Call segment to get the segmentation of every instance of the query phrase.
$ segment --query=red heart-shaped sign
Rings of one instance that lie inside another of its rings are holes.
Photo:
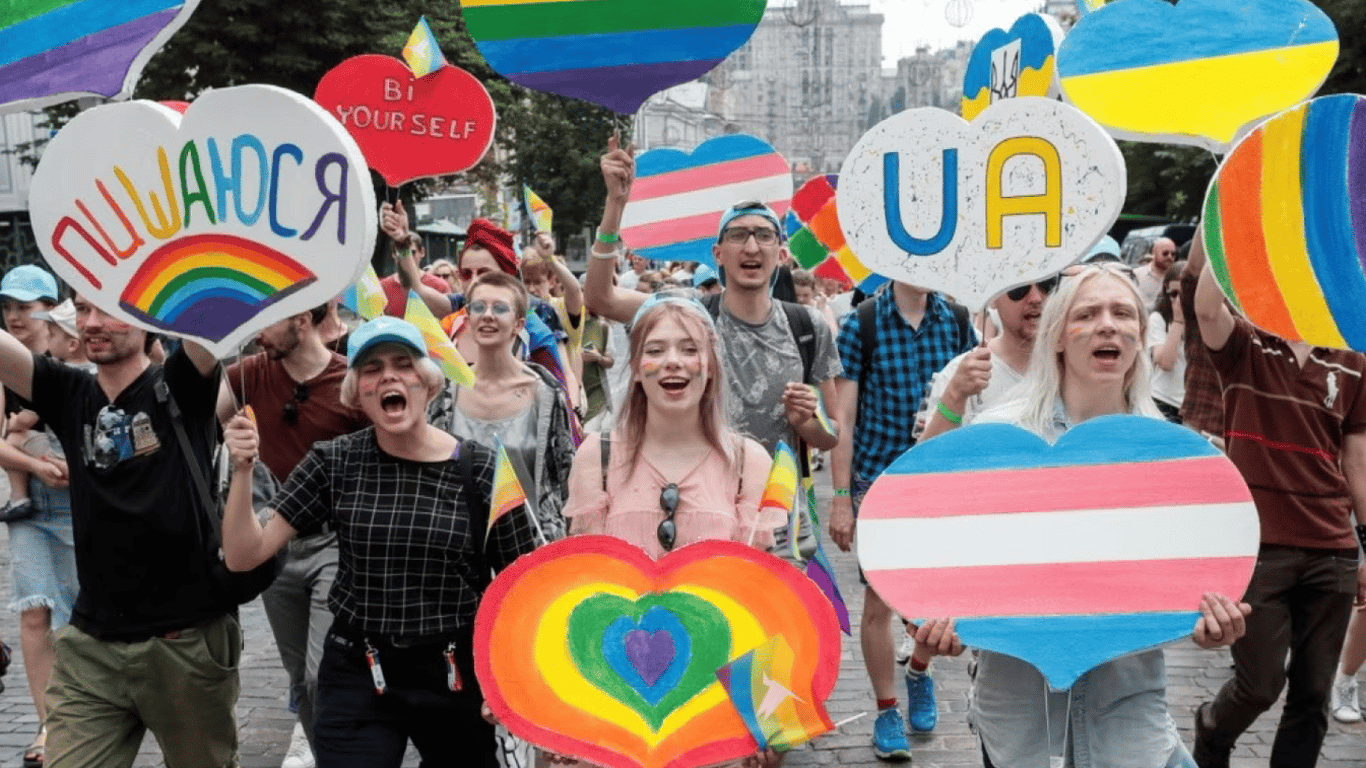
[[[492,143],[496,119],[494,104],[485,87],[470,73],[450,65],[417,79],[402,61],[388,56],[369,54],[347,59],[323,76],[313,99],[339,120],[359,145],[370,167],[379,173],[391,187],[420,178],[463,172],[478,163]]]

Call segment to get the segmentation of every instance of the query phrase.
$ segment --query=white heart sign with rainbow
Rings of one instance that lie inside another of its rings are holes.
[[[206,92],[183,113],[150,101],[113,103],[80,113],[47,146],[31,184],[30,215],[37,242],[51,268],[89,301],[117,318],[146,329],[192,339],[221,357],[273,322],[328,301],[357,279],[372,253],[377,230],[376,206],[365,158],[345,129],[309,98],[275,86],[249,85]]]

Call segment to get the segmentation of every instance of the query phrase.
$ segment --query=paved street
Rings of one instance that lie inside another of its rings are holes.
[[[241,666],[242,694],[237,709],[241,743],[241,762],[244,768],[278,767],[287,745],[293,720],[286,709],[285,679],[259,601],[243,608],[242,618],[247,640]],[[965,657],[936,662],[941,712],[939,728],[932,734],[912,738],[915,766],[981,766],[980,752],[964,718],[968,684]],[[1212,695],[1231,673],[1228,652],[1207,652],[1185,642],[1168,651],[1169,695],[1172,713],[1188,746],[1191,741],[1191,721],[1193,706]],[[21,752],[36,730],[36,719],[29,701],[19,650],[17,616],[0,611],[0,634],[15,650],[15,660],[4,680],[7,689],[0,696],[0,768],[17,768],[21,763]],[[870,746],[873,719],[871,713],[788,757],[787,766],[843,765],[852,768],[883,765],[873,757]],[[845,639],[840,680],[828,705],[835,722],[871,709],[873,705],[856,639]],[[1345,726],[1332,721],[1320,765],[1329,768],[1366,768],[1366,725]],[[1266,766],[1279,707],[1258,720],[1235,754],[1234,768]],[[858,586],[854,557],[831,550],[856,628],[861,608],[861,590]],[[7,530],[0,525],[0,604],[8,603],[10,595]],[[136,765],[148,768],[162,764],[153,739],[148,738]],[[829,499],[828,471],[818,474],[822,505]],[[407,766],[417,766],[416,754],[410,750]]]

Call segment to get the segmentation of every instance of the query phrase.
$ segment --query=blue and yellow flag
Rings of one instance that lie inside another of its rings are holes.
[[[380,280],[371,263],[360,279],[344,291],[339,298],[339,302],[366,320],[374,319],[384,313],[387,302]]]

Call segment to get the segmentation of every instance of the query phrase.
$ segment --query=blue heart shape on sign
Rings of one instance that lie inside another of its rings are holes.
[[[624,615],[612,622],[604,632],[602,652],[610,667],[637,693],[651,705],[657,705],[680,681],[691,657],[691,642],[686,630],[676,615],[661,606],[653,606],[644,613],[638,622]]]
[[[1018,427],[1000,424],[970,426],[924,442],[899,457],[873,484],[860,508],[859,559],[871,586],[894,608],[908,616],[955,617],[964,644],[1012,655],[1036,666],[1054,688],[1066,689],[1083,673],[1109,660],[1190,635],[1204,591],[1242,596],[1252,573],[1261,532],[1248,487],[1231,461],[1193,431],[1155,419],[1133,416],[1106,416],[1076,426],[1053,445]]]

